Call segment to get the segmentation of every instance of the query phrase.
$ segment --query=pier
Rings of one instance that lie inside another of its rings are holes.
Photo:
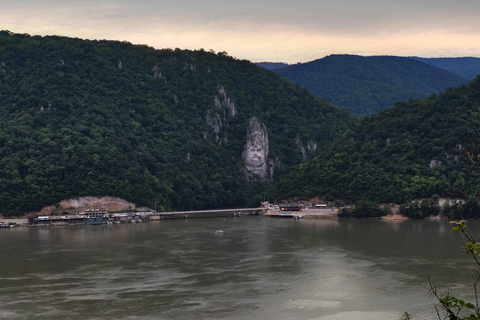
[[[141,212],[119,213],[109,213],[104,210],[89,210],[77,215],[53,216],[45,216],[31,217],[27,219],[13,219],[18,220],[14,226],[30,226],[67,225],[90,224],[108,224],[131,223],[137,223],[145,221],[169,219],[177,219],[200,218],[227,216],[252,215],[262,215],[266,213],[268,208],[259,207],[261,208],[247,208],[225,209],[203,210],[180,211],[164,212]]]
[[[267,212],[268,208],[252,208],[230,209],[202,210],[184,211],[165,212],[149,213],[146,215],[151,219],[160,219],[187,218],[205,216],[215,216],[246,215],[261,215]]]

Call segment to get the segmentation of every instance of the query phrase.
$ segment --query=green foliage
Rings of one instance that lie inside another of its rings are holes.
[[[400,206],[400,214],[410,218],[416,219],[420,219],[425,218],[431,216],[435,216],[440,213],[439,198],[437,194],[428,199],[424,199],[420,202],[416,200],[409,203],[406,203]]]
[[[445,70],[439,69],[428,64],[411,58],[388,56],[378,56],[366,57],[350,55],[332,55],[322,59],[302,64],[291,65],[274,71],[284,77],[303,86],[318,96],[326,99],[330,102],[355,114],[368,116],[375,114],[379,111],[393,106],[395,102],[407,100],[411,98],[418,99],[426,98],[432,94],[438,94],[450,87],[456,87],[468,81],[461,77]]]
[[[458,75],[468,80],[472,80],[476,78],[480,73],[480,58],[472,57],[450,58],[426,58],[412,57],[412,58],[426,63],[439,68],[446,70],[450,72]]]
[[[452,219],[465,219],[480,218],[480,202],[476,196],[472,196],[470,195],[465,201],[461,200],[451,201],[445,203],[444,208],[444,214],[447,218]]]
[[[480,77],[469,84],[451,89],[438,96],[433,96],[421,101],[413,100],[396,104],[394,108],[385,110],[374,116],[364,119],[361,124],[348,130],[330,146],[318,153],[315,158],[300,165],[289,175],[281,179],[269,193],[269,199],[302,198],[327,197],[335,199],[342,199],[352,202],[367,200],[379,203],[404,203],[414,199],[425,199],[435,195],[452,198],[466,198],[466,194],[477,194],[480,173],[476,171],[471,172],[468,157],[462,156],[466,147],[470,144],[470,133],[476,131],[480,126]],[[471,205],[471,216],[476,215],[476,207]]]
[[[354,208],[342,208],[337,216],[344,218],[357,218],[378,217],[384,216],[387,214],[386,210],[382,210],[377,203],[370,201],[358,201]]]
[[[264,190],[263,184],[247,182],[241,158],[249,119],[255,115],[269,129],[270,156],[282,165],[273,175],[276,179],[304,160],[299,145],[312,141],[323,148],[356,122],[349,114],[312,95],[308,91],[248,62],[234,59],[223,52],[216,54],[204,51],[172,50],[156,50],[147,46],[136,46],[126,42],[90,41],[53,36],[40,38],[0,31],[0,213],[19,214],[73,197],[111,195],[152,207],[155,203],[166,210],[211,208],[246,204],[250,197]],[[217,132],[206,118],[210,112],[222,124]],[[214,99],[229,101],[235,105],[237,114],[233,115],[227,104],[217,106]]]

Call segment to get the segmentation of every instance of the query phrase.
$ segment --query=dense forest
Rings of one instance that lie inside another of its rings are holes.
[[[456,87],[469,81],[465,79],[447,71],[417,60],[409,58],[390,56],[375,56],[367,57],[351,55],[332,55],[321,59],[306,63],[293,65],[272,70],[280,75],[308,89],[317,96],[324,98],[334,105],[347,110],[354,114],[367,116],[375,114],[381,110],[392,107],[396,101],[405,101],[411,98],[418,99],[426,98],[432,94],[438,94],[450,87]]]
[[[257,62],[256,65],[269,70],[273,70],[288,67],[289,65],[289,64],[278,62],[280,63],[270,62]]]
[[[465,79],[470,81],[476,78],[480,73],[480,58],[472,57],[448,58],[430,58],[412,57],[412,58],[423,62],[436,67],[443,69],[460,76]]]
[[[270,159],[277,165],[271,181],[289,172],[290,168],[303,162],[315,148],[324,148],[347,129],[355,125],[357,121],[347,112],[329,104],[301,87],[247,61],[236,60],[224,52],[216,53],[203,50],[155,49],[147,46],[115,41],[90,41],[54,36],[44,37],[1,31],[0,36],[0,212],[4,214],[20,214],[73,197],[110,195],[152,207],[155,201],[159,210],[212,208],[246,204],[252,195],[264,189],[264,183],[246,178],[242,155],[245,144],[249,120],[255,116],[268,130]]]
[[[422,100],[412,100],[397,103],[394,108],[387,109],[374,116],[366,118],[356,127],[346,131],[342,137],[312,160],[300,165],[297,169],[279,181],[268,195],[273,199],[324,197],[327,201],[340,199],[355,203],[365,201],[377,203],[404,203],[412,200],[436,196],[455,198],[466,198],[479,192],[478,186],[479,176],[478,170],[472,170],[470,161],[466,151],[475,156],[478,131],[480,127],[480,76],[472,82]]]

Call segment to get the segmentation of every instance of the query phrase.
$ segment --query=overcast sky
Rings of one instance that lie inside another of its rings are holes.
[[[436,57],[480,56],[480,0],[237,0],[95,0],[0,0],[0,29],[35,35],[58,35],[88,39],[102,39],[128,41],[137,44],[146,44],[155,48],[208,49],[228,52],[230,56],[255,62],[266,61],[295,63],[311,61],[332,54],[386,55]]]

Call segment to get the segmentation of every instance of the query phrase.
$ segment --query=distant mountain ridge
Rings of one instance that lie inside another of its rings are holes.
[[[412,57],[412,59],[415,59],[445,70],[458,75],[470,81],[476,78],[480,73],[480,58],[472,57],[448,58],[430,58]]]
[[[283,68],[290,66],[291,65],[286,63],[264,62],[260,62],[258,63],[254,63],[258,66],[269,70],[273,70]]]
[[[272,70],[281,76],[301,85],[320,97],[339,107],[358,115],[373,115],[379,111],[393,106],[396,101],[405,101],[411,98],[418,99],[427,97],[432,94],[438,94],[450,87],[455,87],[468,82],[466,79],[447,71],[415,59],[403,57],[387,56],[374,56],[368,57],[353,55],[331,55],[324,58],[309,62]]]

